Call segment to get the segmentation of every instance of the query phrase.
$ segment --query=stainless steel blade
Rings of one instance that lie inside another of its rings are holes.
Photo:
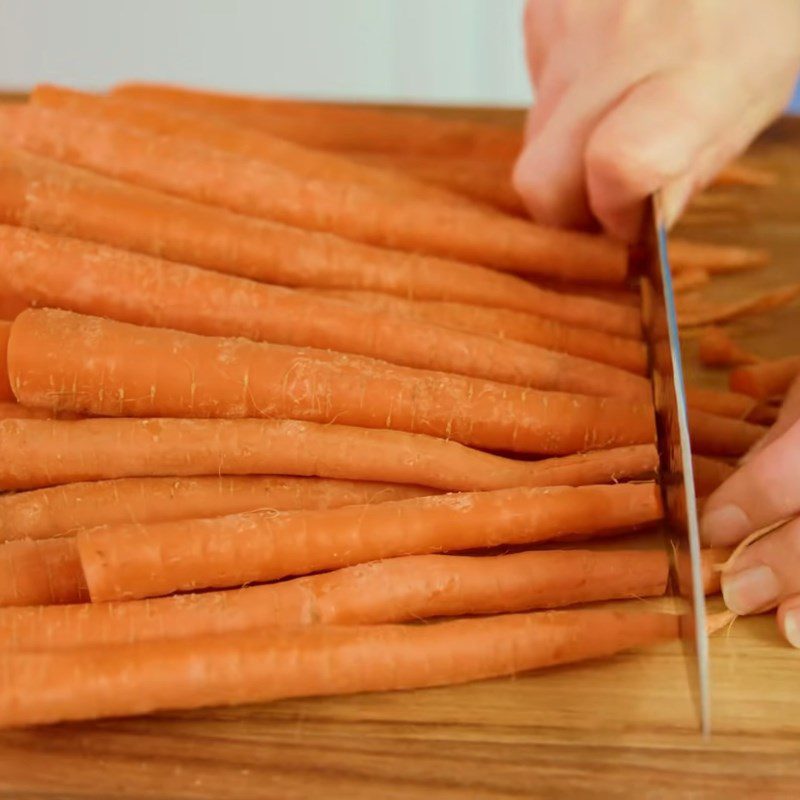
[[[676,566],[673,583],[676,591],[689,601],[691,610],[682,619],[682,631],[690,667],[689,671],[690,685],[696,702],[702,735],[709,736],[711,728],[710,676],[705,600],[702,575],[698,516],[688,426],[686,398],[674,292],[669,262],[666,229],[661,218],[660,199],[657,194],[647,202],[645,224],[637,258],[641,268],[644,324],[649,347],[657,421],[659,450],[661,461],[661,484],[667,518],[672,535]]]

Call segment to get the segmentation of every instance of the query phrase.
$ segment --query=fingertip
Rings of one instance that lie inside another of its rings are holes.
[[[779,629],[790,645],[796,648],[800,648],[800,596],[795,596],[786,600],[779,606],[777,614],[777,623]]]
[[[753,523],[743,509],[733,503],[713,504],[713,494],[707,503],[700,521],[700,532],[702,540],[710,546],[727,546],[737,543],[753,530]]]

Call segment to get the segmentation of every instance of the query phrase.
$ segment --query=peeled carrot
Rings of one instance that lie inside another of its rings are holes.
[[[645,373],[647,357],[644,342],[570,326],[548,319],[520,312],[465,304],[436,301],[408,300],[381,293],[340,290],[315,290],[314,293],[355,303],[377,310],[397,314],[407,318],[421,319],[456,329],[520,341],[619,367],[640,374]]]
[[[253,129],[220,120],[182,112],[178,109],[126,100],[122,98],[98,95],[58,86],[39,84],[30,94],[30,104],[39,107],[66,111],[94,120],[134,127],[156,136],[173,136],[248,158],[257,159],[314,180],[339,181],[367,186],[397,196],[413,196],[463,202],[461,197],[431,187],[392,170],[372,168],[336,154],[306,147]]]
[[[548,454],[566,454],[621,445],[648,443],[654,440],[654,420],[650,403],[542,392],[465,377],[394,366],[366,358],[139,327],[63,311],[29,309],[14,321],[8,350],[10,382],[19,401],[31,406],[108,416],[279,417],[426,433],[489,449]]]
[[[618,448],[532,462],[506,458],[473,450],[457,443],[419,434],[282,420],[113,419],[73,420],[0,420],[0,490],[40,488],[59,484],[129,477],[281,474],[423,485],[445,490],[484,490],[526,486],[582,485],[653,476],[658,466],[658,456],[652,444]]]
[[[698,496],[703,497],[709,495],[734,473],[735,468],[723,460],[705,456],[693,455],[692,457],[695,488]]]
[[[154,136],[138,129],[87,119],[67,111],[27,106],[7,106],[0,114],[0,137],[9,145],[143,187],[246,215],[314,231],[323,231],[373,245],[486,265],[494,268],[553,278],[602,282],[622,282],[627,272],[626,250],[619,244],[600,236],[548,228],[468,206],[409,197],[398,202],[397,197],[351,183],[314,180],[265,163],[170,136]]]
[[[771,290],[759,295],[728,303],[716,303],[695,295],[689,295],[679,298],[677,303],[679,322],[684,327],[704,326],[737,318],[751,314],[764,313],[789,304],[800,297],[800,282]]]
[[[570,297],[543,290],[522,279],[479,266],[377,248],[340,239],[329,234],[315,233],[243,216],[113,180],[20,151],[0,147],[0,221],[65,236],[70,236],[259,280],[291,286],[366,289],[414,298],[455,300],[535,312],[564,321],[634,337],[642,336],[638,309],[621,308],[592,298]]]
[[[7,285],[33,305],[63,308],[129,322],[205,334],[247,337],[254,340],[316,347],[365,355],[408,366],[431,369],[547,389],[574,391],[587,394],[646,394],[649,389],[645,380],[594,362],[511,341],[505,342],[484,335],[446,329],[432,320],[412,320],[304,292],[277,287],[78,240],[54,236],[27,229],[0,225],[0,286]],[[620,352],[641,351],[642,343],[621,339]],[[596,334],[576,333],[573,338],[595,340]]]
[[[118,644],[259,629],[282,625],[398,623],[436,617],[504,613],[606,600],[664,595],[669,571],[666,553],[659,551],[628,551],[550,550],[481,557],[435,555],[399,557],[277,583],[230,590],[121,602],[0,609],[0,649],[49,649],[101,644]]]
[[[0,544],[0,606],[24,606],[81,602],[89,599],[75,541],[71,539],[51,539],[42,541],[20,540]]]
[[[766,432],[766,428],[760,425],[691,408],[689,415],[689,429],[693,452],[704,455],[730,457],[737,457],[746,453]]]
[[[23,539],[44,539],[75,534],[77,530],[102,524],[159,522],[171,520],[214,517],[260,509],[288,510],[334,508],[347,505],[390,501],[434,494],[436,490],[420,487],[365,481],[334,480],[317,478],[277,476],[205,476],[185,478],[171,476],[127,478],[72,483],[31,491],[0,495],[0,541]]]
[[[11,322],[0,320],[0,402],[5,402],[14,401],[15,398],[9,382],[7,359],[7,354],[8,344],[11,328]]]
[[[800,356],[791,356],[786,358],[768,361],[763,361],[757,364],[739,367],[730,373],[729,380],[731,389],[745,394],[760,400],[783,396],[800,373]]]
[[[757,363],[760,359],[740,346],[724,329],[714,326],[710,326],[703,331],[699,339],[698,352],[701,363],[705,366],[725,368],[747,364]]]
[[[388,557],[485,548],[506,544],[527,544],[569,534],[600,534],[658,521],[661,517],[660,495],[654,483],[605,486],[526,488],[444,495],[330,510],[240,514],[213,519],[99,527],[79,532],[75,539],[92,601],[141,598],[200,588],[235,586],[342,567]]]
[[[744,394],[692,386],[687,386],[686,391],[687,404],[690,408],[708,412],[721,416],[737,419],[747,419],[756,407],[756,401]]]
[[[291,697],[405,689],[466,682],[599,657],[608,657],[620,651],[678,638],[678,616],[654,613],[630,613],[594,609],[545,612],[448,621],[433,625],[329,626],[282,628],[133,644],[5,654],[0,658],[0,725],[5,727],[145,713],[161,709],[241,704]]]
[[[386,111],[379,109],[220,93],[163,84],[128,83],[113,87],[112,96],[224,118],[323,150],[352,150],[425,154],[431,155],[513,159],[521,148],[522,136],[518,128],[464,120],[444,119],[413,112]]]

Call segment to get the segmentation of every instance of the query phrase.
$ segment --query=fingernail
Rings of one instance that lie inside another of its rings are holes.
[[[741,508],[735,505],[729,504],[705,513],[701,521],[701,532],[704,539],[710,543],[719,544],[726,544],[736,542],[752,531],[752,522]]]
[[[786,611],[784,618],[784,633],[789,643],[796,648],[800,648],[800,609]]]
[[[778,600],[780,588],[777,578],[771,568],[765,565],[759,565],[728,575],[723,575],[722,582],[722,593],[726,606],[737,615],[743,615],[767,608],[772,605]]]

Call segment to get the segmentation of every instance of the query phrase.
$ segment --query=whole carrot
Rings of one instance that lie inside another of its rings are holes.
[[[136,185],[243,214],[314,231],[323,231],[372,245],[454,259],[548,278],[620,283],[628,272],[625,247],[601,236],[542,227],[531,222],[492,213],[463,204],[408,197],[402,199],[349,182],[316,180],[254,160],[171,136],[156,136],[133,128],[84,118],[67,111],[27,106],[9,106],[0,110],[0,136],[7,144]]]
[[[80,531],[75,539],[92,601],[141,598],[203,588],[237,586],[343,567],[389,557],[454,551],[542,541],[568,534],[597,535],[658,521],[662,516],[660,495],[654,483],[605,486],[521,488],[474,493],[460,493],[320,511],[303,511],[274,513],[256,512],[213,519],[107,526]]]
[[[433,625],[282,628],[133,644],[5,654],[0,658],[0,725],[5,727],[145,713],[161,709],[241,704],[307,695],[343,694],[461,683],[614,654],[627,649],[678,638],[678,616],[601,610],[570,610],[448,621]]]
[[[736,419],[747,419],[756,407],[756,400],[743,394],[694,386],[687,386],[686,391],[687,404],[690,408]]]
[[[340,290],[311,290],[315,293],[359,304],[372,309],[395,314],[408,318],[425,320],[456,329],[520,341],[619,367],[642,375],[646,370],[646,351],[644,342],[566,325],[553,320],[521,312],[450,302],[410,300],[381,293]]]
[[[522,144],[522,134],[518,128],[464,120],[442,119],[419,113],[395,111],[284,99],[235,95],[161,84],[128,83],[112,87],[113,96],[230,120],[323,150],[356,150],[378,152],[392,152],[475,158],[500,158],[505,160],[514,159]]]
[[[8,374],[7,356],[8,344],[11,328],[11,322],[0,320],[0,402],[7,402],[14,401],[15,397],[10,385]]]
[[[0,225],[0,280],[32,305],[62,308],[134,323],[215,335],[242,336],[259,341],[315,347],[370,356],[406,366],[444,371],[539,388],[593,394],[647,395],[647,381],[590,361],[511,341],[505,342],[479,334],[445,329],[434,321],[402,319],[395,315],[326,298],[120,250],[90,242],[51,235],[27,229]],[[642,343],[621,340],[640,351]]]
[[[766,428],[760,425],[691,408],[689,415],[689,429],[693,452],[704,455],[728,457],[737,457],[746,453],[766,432]]]
[[[435,494],[434,489],[386,483],[283,476],[209,476],[194,477],[140,477],[72,483],[31,491],[0,495],[0,540],[39,539],[73,535],[80,529],[99,525],[133,522],[141,524],[171,520],[214,517],[260,509],[286,510],[335,508],[346,505],[388,501]]]
[[[18,150],[0,147],[0,222],[82,239],[266,282],[298,287],[366,289],[415,298],[460,300],[542,313],[549,317],[628,336],[641,337],[639,310],[621,307],[590,298],[570,297],[538,288],[525,280],[471,264],[388,250],[237,214],[110,179]]]
[[[657,596],[665,592],[669,568],[664,551],[630,551],[550,550],[481,557],[435,555],[399,557],[287,581],[239,589],[123,602],[0,609],[0,649],[48,649],[101,644],[127,643],[261,629],[271,626],[323,624],[373,624],[411,621],[433,617],[504,613],[603,600]]]
[[[417,485],[456,491],[471,491],[527,486],[582,485],[653,476],[658,466],[658,456],[652,443],[535,461],[516,460],[473,450],[455,442],[419,434],[282,420],[118,419],[52,420],[0,420],[0,490],[46,487],[59,484],[129,477],[225,475],[296,475]]]
[[[13,324],[8,353],[11,385],[19,401],[31,406],[110,416],[219,417],[272,417],[347,424],[429,434],[488,449],[558,454],[654,441],[652,405],[616,399],[541,392],[449,374],[398,367],[362,357],[139,327],[63,311],[31,309],[20,314]]]
[[[765,400],[784,395],[800,372],[800,356],[791,356],[786,358],[767,361],[763,361],[757,364],[739,367],[730,373],[729,380],[731,389],[760,400]]]
[[[711,367],[731,367],[749,364],[757,363],[760,359],[739,345],[724,329],[714,326],[710,326],[704,330],[699,339],[698,354],[702,364]]]

